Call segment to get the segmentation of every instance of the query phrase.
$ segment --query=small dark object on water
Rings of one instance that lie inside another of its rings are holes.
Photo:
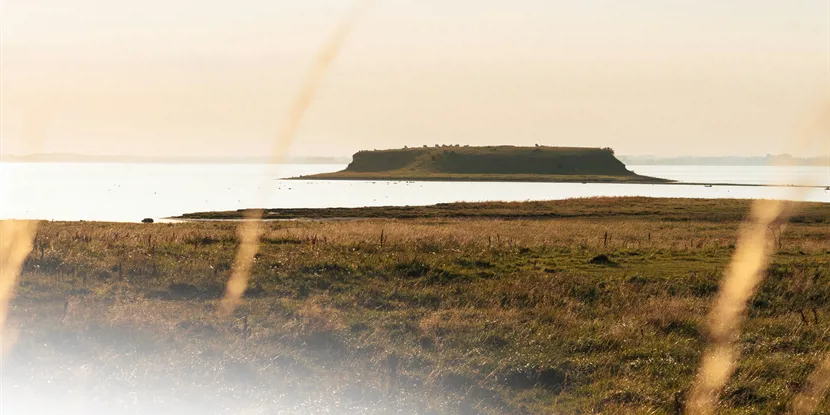
[[[600,254],[589,260],[589,263],[594,264],[600,264],[604,265],[615,264],[608,256],[604,254]]]
[[[154,220],[151,218],[145,218],[140,222],[145,223],[154,223]]]
[[[705,185],[706,188],[709,188],[714,187],[710,184]]]

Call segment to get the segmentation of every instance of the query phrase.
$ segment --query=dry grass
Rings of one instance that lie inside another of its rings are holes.
[[[45,223],[25,264],[12,319],[23,331],[8,371],[25,377],[65,373],[43,362],[70,362],[72,367],[94,368],[84,387],[109,389],[94,379],[120,379],[128,374],[100,374],[96,365],[115,366],[182,380],[187,373],[222,373],[210,385],[184,379],[177,390],[229,390],[243,384],[252,405],[264,413],[286,404],[256,396],[261,387],[306,400],[332,393],[343,394],[324,402],[368,402],[369,407],[437,413],[600,413],[672,412],[688,391],[705,346],[706,314],[737,242],[738,220],[719,224],[701,220],[663,222],[657,218],[624,216],[610,219],[572,218],[541,220],[446,219],[266,222],[244,301],[228,319],[216,315],[238,244],[233,223],[129,224],[87,223]],[[799,390],[816,390],[806,382],[827,342],[830,291],[828,221],[793,222],[777,243],[769,274],[747,306],[748,319],[735,343],[743,357],[724,390],[717,411],[775,413],[788,410]],[[609,263],[591,263],[598,254],[608,255]],[[98,358],[91,360],[82,350],[92,350]],[[222,394],[200,400],[217,403]]]

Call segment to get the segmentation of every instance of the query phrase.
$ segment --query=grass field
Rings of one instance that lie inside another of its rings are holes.
[[[292,212],[281,216],[318,218],[368,217],[352,221],[269,221],[244,304],[231,318],[221,319],[214,313],[237,246],[234,222],[209,222],[168,224],[42,223],[21,279],[11,318],[18,330],[16,343],[3,364],[3,402],[7,408],[20,407],[45,393],[65,407],[140,413],[151,411],[251,413],[393,413],[677,413],[682,407],[706,341],[705,317],[732,251],[748,202],[675,199],[609,198],[518,204],[460,204],[408,209],[329,210]],[[830,204],[803,205],[783,232],[771,228],[777,248],[769,274],[750,304],[749,315],[740,338],[741,362],[722,396],[721,413],[783,413],[830,342]],[[830,402],[825,398],[819,413],[830,414]]]

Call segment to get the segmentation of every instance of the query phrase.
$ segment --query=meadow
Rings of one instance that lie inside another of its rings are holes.
[[[485,413],[681,413],[707,341],[706,316],[734,248],[738,230],[750,202],[679,199],[599,198],[551,202],[460,204],[395,209],[267,211],[265,216],[305,220],[268,221],[243,304],[229,319],[215,313],[238,245],[235,222],[124,224],[92,222],[43,222],[24,266],[10,318],[17,339],[3,363],[3,400],[8,408],[22,407],[46,393],[65,408],[140,413],[152,411],[183,413]],[[769,272],[749,306],[748,316],[738,341],[741,356],[738,367],[722,394],[718,413],[757,414],[785,412],[830,343],[830,204],[802,204],[786,227],[768,229],[776,249]],[[817,413],[830,414],[830,399],[824,399]],[[225,212],[200,217],[232,217],[240,212]]]

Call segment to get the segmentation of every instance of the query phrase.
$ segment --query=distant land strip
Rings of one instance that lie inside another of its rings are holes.
[[[612,148],[557,147],[539,146],[530,147],[508,146],[488,146],[474,147],[458,145],[381,150],[361,151],[353,155],[351,162],[344,170],[289,178],[295,180],[349,180],[372,181],[446,181],[521,182],[602,183],[673,184],[712,186],[786,186],[819,188],[827,185],[747,184],[682,182],[661,178],[640,175],[628,169],[623,161],[631,158],[616,157]],[[768,156],[765,161],[791,165],[794,159],[790,156]],[[820,158],[809,159],[813,162],[820,162]]]
[[[193,164],[269,164],[273,161],[263,157],[161,157],[118,155],[93,155],[62,153],[51,153],[49,154],[38,154],[18,155],[6,154],[0,155],[0,161],[10,163],[54,163],[58,162],[75,163],[170,163]],[[798,157],[787,155],[771,155],[760,157],[732,156],[706,157],[693,156],[679,157],[666,157],[639,155],[617,155],[618,159],[627,165],[702,166],[785,166],[830,167],[830,157]],[[287,163],[298,164],[349,164],[352,160],[351,156],[296,156],[287,158]]]
[[[54,154],[37,154],[33,155],[0,155],[0,161],[10,163],[138,163],[181,164],[274,164],[270,158],[256,157],[156,157],[144,156],[110,155]],[[298,156],[286,158],[283,163],[292,164],[346,164],[351,161],[351,157],[332,157]]]
[[[624,176],[584,175],[555,175],[533,174],[443,174],[439,173],[429,174],[414,174],[410,175],[393,173],[387,174],[380,174],[345,172],[333,172],[287,178],[286,180],[314,180],[401,181],[486,182],[538,182],[561,183],[619,183],[642,184],[671,184],[676,182],[671,180],[640,175]]]
[[[620,160],[629,165],[702,166],[787,166],[826,167],[830,168],[830,156],[806,157],[797,157],[790,155],[782,154],[784,155],[769,155],[761,157],[724,156],[716,157],[697,157],[693,156],[677,157],[635,156],[630,155],[626,156],[617,156]]]
[[[647,219],[662,221],[687,221],[692,220],[714,222],[743,220],[748,211],[751,200],[743,199],[711,199],[624,197],[590,197],[550,201],[500,202],[469,202],[447,203],[425,206],[396,206],[345,208],[293,208],[265,209],[263,219],[278,220],[294,220],[299,219],[322,220],[382,218],[390,219],[445,218],[533,219],[580,218],[612,219],[617,220],[628,218]],[[797,211],[791,221],[803,223],[830,223],[830,203],[805,202],[797,204]],[[243,219],[246,209],[233,211],[188,213],[171,219],[186,220],[236,220]]]
[[[461,182],[529,182],[552,183],[635,184],[696,186],[715,187],[727,186],[734,187],[778,187],[816,189],[830,189],[828,186],[813,184],[783,184],[706,182],[686,182],[645,176],[641,176],[627,180],[623,178],[606,178],[594,176],[584,178],[569,176],[495,175],[483,176],[465,175],[443,176],[423,176],[401,177],[339,174],[324,173],[319,175],[291,177],[283,180],[327,180],[336,181],[340,180],[347,181],[389,181],[404,182],[408,181],[415,182],[422,181]]]

